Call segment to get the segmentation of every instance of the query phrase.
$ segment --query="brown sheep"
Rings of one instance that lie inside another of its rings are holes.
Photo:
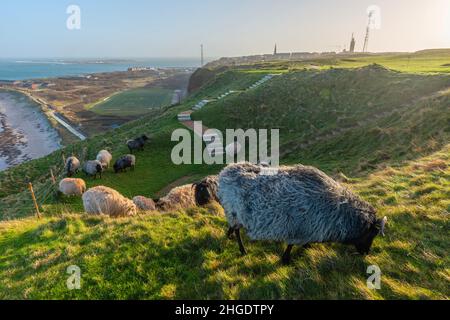
[[[66,178],[62,180],[61,180],[59,184],[59,191],[66,196],[77,196],[81,197],[86,190],[86,185],[84,181],[85,180],[80,179],[70,178]]]
[[[136,205],[130,200],[121,195],[119,192],[110,188],[103,186],[98,186],[88,190],[82,197],[85,211],[89,214],[105,214],[113,217],[134,216],[137,212]]]
[[[193,186],[191,185],[186,185],[175,188],[170,191],[168,195],[163,198],[159,199],[156,205],[159,210],[163,211],[167,211],[188,208],[196,206],[194,190]]]
[[[139,210],[146,211],[154,211],[156,210],[156,206],[154,201],[152,199],[141,196],[137,196],[133,198],[134,205],[135,204]]]

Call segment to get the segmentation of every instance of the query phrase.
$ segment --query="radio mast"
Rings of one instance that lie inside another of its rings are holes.
[[[204,65],[204,47],[202,43],[201,45],[201,67],[205,66]]]
[[[372,10],[370,13],[369,11],[369,15],[368,17],[369,19],[366,31],[365,41],[364,42],[363,51],[364,53],[368,51],[369,38],[370,34],[370,29],[372,22],[372,17],[374,13]]]

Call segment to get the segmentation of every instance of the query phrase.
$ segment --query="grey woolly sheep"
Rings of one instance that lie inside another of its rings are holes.
[[[143,151],[144,149],[145,144],[149,139],[146,135],[142,135],[142,136],[133,140],[131,140],[127,141],[127,145],[131,154],[132,154],[134,150],[138,150]]]
[[[79,171],[80,167],[80,161],[74,156],[70,156],[66,161],[65,167],[65,171],[68,177],[71,177]]]
[[[156,204],[158,210],[165,211],[175,210],[188,208],[196,206],[195,199],[194,191],[192,185],[185,185],[172,189],[167,196],[158,200]]]
[[[152,199],[141,196],[137,196],[133,198],[133,202],[137,207],[139,210],[146,211],[154,211],[156,210],[156,206],[154,201]]]
[[[96,160],[97,160],[101,163],[103,168],[105,169],[109,168],[110,162],[112,161],[112,157],[111,153],[106,150],[101,150],[98,154]]]
[[[108,215],[112,217],[117,217],[132,216],[136,215],[136,205],[130,200],[121,195],[119,192],[110,188],[103,186],[98,186],[88,190],[82,197],[84,208],[86,213],[91,214],[104,214]]]
[[[116,161],[113,167],[114,167],[115,174],[116,173],[126,171],[127,168],[131,168],[131,170],[134,170],[136,163],[136,158],[134,155],[128,154],[130,155],[125,155],[121,157],[117,160]]]
[[[91,160],[91,161],[87,161],[83,166],[83,171],[86,175],[91,176],[93,176],[95,180],[96,178],[98,173],[99,174],[101,179],[102,177],[103,167],[99,160]]]
[[[219,202],[218,195],[218,176],[208,176],[200,182],[193,184],[195,195],[195,201],[198,206],[203,206],[211,202],[211,201],[215,201]]]
[[[282,263],[289,263],[291,251],[294,245],[306,246],[312,243],[336,242],[354,245],[360,254],[368,254],[374,239],[380,232],[384,235],[384,228],[387,218],[380,220],[376,218],[376,210],[369,204],[365,202],[322,172],[315,168],[299,165],[292,167],[281,167],[277,169],[267,168],[247,163],[231,164],[222,171],[219,177],[219,198],[224,209],[230,228],[228,232],[229,238],[235,233],[242,254],[246,254],[240,235],[240,229],[245,228],[250,238],[254,240],[270,240],[287,242],[288,247],[283,256]]]
[[[82,195],[86,190],[86,185],[85,183],[82,179],[66,178],[62,180],[61,180],[59,184],[59,192],[67,196],[82,196]]]

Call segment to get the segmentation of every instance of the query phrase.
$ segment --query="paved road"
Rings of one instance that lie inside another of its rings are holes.
[[[58,116],[54,111],[51,111],[47,113],[51,116],[59,123],[63,126],[70,132],[76,136],[81,140],[83,140],[83,141],[87,139],[88,138],[74,128],[69,124]]]

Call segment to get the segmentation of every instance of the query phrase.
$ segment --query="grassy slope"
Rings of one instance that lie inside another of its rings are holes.
[[[323,70],[327,70],[331,68],[357,68],[369,65],[375,63],[382,65],[390,69],[402,72],[413,73],[431,74],[440,73],[450,73],[450,49],[439,49],[435,50],[425,50],[414,53],[368,54],[361,54],[326,56],[308,60],[276,61],[265,63],[256,63],[249,66],[243,65],[239,67],[245,69],[249,69],[253,72],[284,72],[307,69]]]
[[[299,71],[279,76],[258,89],[249,91],[222,101],[212,103],[192,115],[194,119],[202,120],[210,127],[226,130],[231,122],[235,128],[280,128],[281,152],[284,156],[284,163],[309,163],[331,172],[343,172],[347,174],[357,174],[375,169],[378,164],[388,161],[393,162],[421,154],[427,154],[448,142],[450,135],[450,94],[442,92],[450,87],[450,77],[441,75],[422,75],[393,72],[377,66],[372,66],[354,70],[340,69],[324,71]]]
[[[167,214],[154,213],[139,217],[114,220],[108,218],[71,215],[40,220],[30,219],[0,223],[0,299],[64,298],[69,299],[220,299],[276,299],[356,298],[369,299],[449,299],[450,263],[448,252],[448,215],[450,211],[450,145],[440,152],[402,167],[384,169],[366,178],[349,181],[348,186],[378,207],[380,216],[387,215],[390,220],[386,237],[375,240],[372,254],[365,257],[354,255],[354,248],[338,245],[316,245],[304,252],[294,250],[294,264],[288,267],[280,265],[279,256],[283,249],[279,243],[251,243],[245,238],[250,255],[240,258],[236,244],[225,238],[226,223],[220,208],[213,205],[206,209],[195,209]],[[82,273],[82,290],[69,292],[66,287],[66,268],[71,265],[80,266]],[[369,290],[366,285],[366,268],[374,263],[382,269],[382,288],[378,291]]]
[[[353,188],[391,218],[389,238],[376,240],[373,255],[366,258],[352,256],[352,250],[338,245],[314,247],[291,268],[278,266],[278,255],[282,248],[276,244],[249,244],[250,257],[238,258],[236,245],[224,240],[225,220],[216,216],[218,209],[196,209],[164,216],[156,214],[134,219],[113,220],[74,215],[82,210],[80,201],[51,199],[44,207],[46,218],[38,222],[33,219],[0,223],[0,296],[6,298],[156,298],[430,298],[448,298],[449,263],[447,259],[449,195],[448,148],[426,161],[432,164],[385,170],[367,179],[362,178],[379,166],[438,150],[449,138],[448,94],[435,92],[448,86],[447,78],[383,73],[383,82],[354,78],[360,71],[353,73],[333,70],[325,73],[317,72],[289,73],[268,83],[264,87],[212,104],[201,112],[208,126],[222,128],[224,123],[237,127],[249,124],[279,125],[303,123],[304,113],[312,119],[308,130],[299,125],[282,137],[286,163],[312,163],[330,173],[341,171],[360,178],[349,182]],[[171,147],[170,134],[178,126],[176,114],[189,108],[201,99],[215,97],[229,90],[241,90],[262,77],[265,70],[223,73],[180,106],[163,111],[155,110],[148,115],[115,131],[69,147],[64,152],[80,154],[85,147],[88,158],[92,158],[100,148],[110,147],[116,156],[127,152],[123,142],[142,133],[153,134],[152,141],[144,153],[138,154],[138,167],[135,173],[116,176],[109,172],[100,183],[113,186],[128,196],[139,194],[153,196],[166,185],[184,177],[183,182],[188,182],[220,169],[203,166],[173,166],[168,158]],[[48,157],[30,162],[0,174],[0,210],[3,219],[29,216],[32,210],[21,211],[14,207],[29,200],[29,194],[23,191],[28,180],[39,186],[39,180],[48,179],[48,167],[61,163],[61,151]],[[65,291],[65,266],[78,263],[85,275],[84,290],[77,293]],[[374,262],[379,264],[385,275],[382,292],[372,292],[365,287],[365,268]],[[387,115],[373,122],[373,112],[397,107],[402,106],[401,111]],[[325,135],[325,140],[301,149],[297,147],[320,133]],[[328,133],[345,126],[349,131],[328,137]],[[354,91],[352,87],[368,94],[370,102]],[[222,111],[224,106],[234,111],[233,115]],[[337,114],[343,123],[331,121]],[[359,126],[352,128],[355,120],[361,120]],[[307,83],[315,80],[316,89]],[[88,179],[89,186],[99,183]],[[290,117],[279,118],[284,113]]]
[[[90,110],[101,115],[114,115],[119,116],[138,115],[148,113],[150,109],[157,108],[170,105],[172,100],[173,90],[158,88],[140,88],[125,91],[114,95],[110,97],[105,101],[103,101],[92,106],[90,106]]]

